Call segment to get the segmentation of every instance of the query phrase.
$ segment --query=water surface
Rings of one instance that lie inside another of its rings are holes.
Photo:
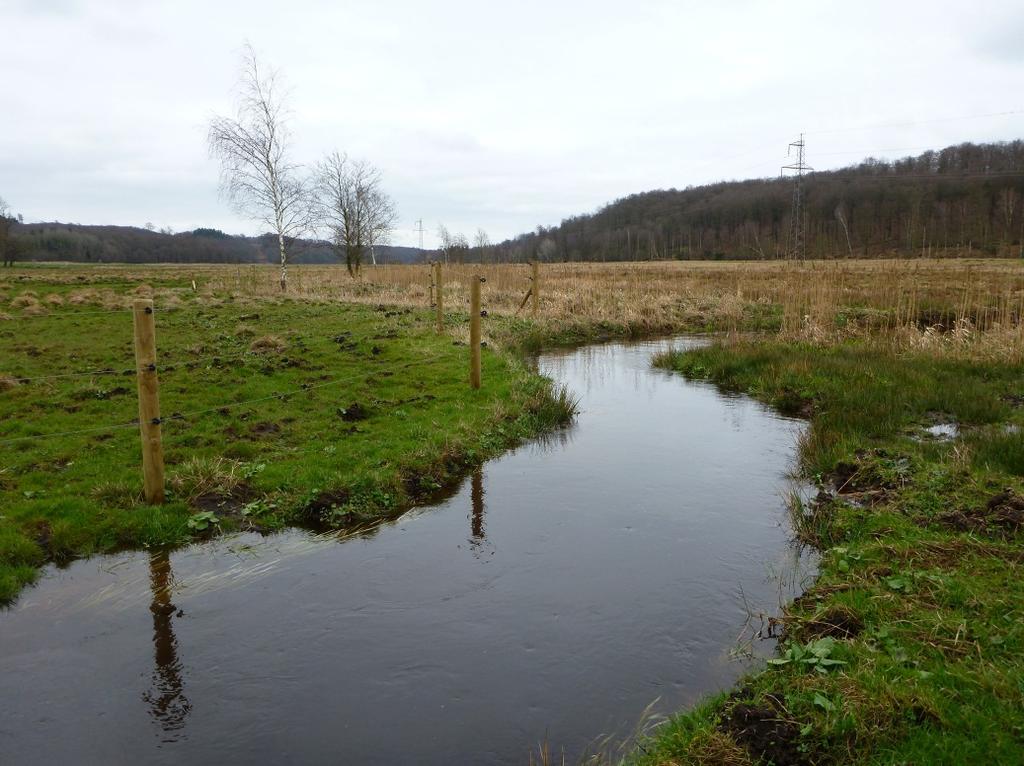
[[[175,551],[99,557],[51,571],[0,618],[0,763],[217,763],[520,764],[535,743],[545,739],[574,759],[600,734],[627,733],[650,703],[668,712],[733,682],[746,666],[730,656],[751,612],[773,612],[800,587],[799,558],[786,525],[783,498],[801,422],[780,417],[748,398],[724,396],[713,388],[649,367],[653,352],[691,340],[595,346],[541,356],[540,369],[580,394],[583,409],[575,425],[485,464],[445,500],[363,533],[320,536],[296,530],[268,537],[246,533]]]

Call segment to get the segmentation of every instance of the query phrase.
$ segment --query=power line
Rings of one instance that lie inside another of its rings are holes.
[[[808,131],[812,135],[819,135],[898,127],[908,127],[917,125],[988,118],[993,117],[1010,116],[1024,114],[1024,110],[1017,109],[1007,111],[968,115],[932,118],[927,119],[888,123],[880,123],[849,127]]]

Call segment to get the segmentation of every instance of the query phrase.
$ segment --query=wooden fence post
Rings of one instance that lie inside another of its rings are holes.
[[[436,305],[436,328],[438,333],[443,333],[444,327],[443,290],[441,263],[437,260],[434,264],[434,278]]]
[[[540,288],[539,277],[539,268],[538,261],[535,259],[532,263],[532,285],[531,289],[532,293],[532,316],[536,317],[539,306],[539,292]]]
[[[164,469],[159,401],[159,388],[156,364],[155,321],[152,299],[138,299],[133,302],[133,321],[139,407],[139,416],[142,450],[144,497],[148,504],[162,504],[164,500]]]
[[[470,384],[473,389],[479,389],[481,385],[481,318],[484,313],[481,309],[481,283],[486,280],[478,275],[474,275],[471,280],[470,323]]]

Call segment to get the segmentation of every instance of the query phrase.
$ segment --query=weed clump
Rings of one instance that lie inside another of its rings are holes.
[[[250,345],[250,351],[259,354],[270,354],[283,353],[287,348],[287,343],[281,337],[274,335],[266,335],[254,340]]]
[[[228,497],[242,484],[241,466],[238,462],[219,457],[213,458],[190,458],[171,474],[168,483],[175,495],[192,505],[201,497]]]
[[[12,308],[19,309],[24,309],[30,307],[39,305],[39,301],[34,295],[27,292],[23,292],[12,300],[10,304]]]

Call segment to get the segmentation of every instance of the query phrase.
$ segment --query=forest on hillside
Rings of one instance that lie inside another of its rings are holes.
[[[806,255],[813,258],[870,257],[897,255],[974,255],[1024,257],[1024,141],[988,144],[966,143],[894,161],[869,159],[845,169],[807,174],[803,180],[803,207]],[[791,177],[723,182],[703,186],[638,193],[612,202],[592,214],[579,215],[491,247],[494,260],[520,261],[539,256],[542,260],[765,259],[785,257],[789,252],[794,181]]]
[[[86,225],[53,222],[37,223],[20,223],[13,221],[10,226],[10,236],[15,241],[19,260],[100,263],[274,263],[279,259],[277,237],[271,234],[255,237],[230,235],[216,229],[204,228],[178,233],[126,226]],[[301,239],[290,243],[293,263],[338,263],[338,258],[328,242]],[[420,262],[420,251],[415,248],[392,246],[376,246],[374,256],[381,263]]]

